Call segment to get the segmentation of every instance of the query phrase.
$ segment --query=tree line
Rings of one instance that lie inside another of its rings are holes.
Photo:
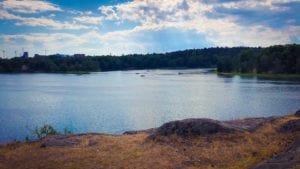
[[[199,49],[193,49],[157,54],[135,54],[119,56],[97,56],[75,57],[67,57],[60,55],[37,56],[32,58],[25,58],[17,57],[9,59],[0,59],[0,72],[4,73],[31,72],[44,72],[48,73],[65,72],[73,72],[82,71],[86,72],[101,71],[123,70],[142,69],[155,69],[159,68],[163,69],[188,68],[208,68],[217,67],[219,72],[239,72],[246,73],[250,72],[265,73],[286,73],[293,74],[300,73],[300,45],[294,44],[289,45],[280,45],[263,48],[259,47],[255,48],[251,47],[234,47],[230,48],[224,47],[219,47]]]
[[[251,48],[243,50],[237,55],[228,56],[224,55],[218,58],[217,66],[218,72],[229,72],[250,73],[285,74],[300,74],[300,45],[293,44],[291,45],[280,45],[272,46],[265,48]]]

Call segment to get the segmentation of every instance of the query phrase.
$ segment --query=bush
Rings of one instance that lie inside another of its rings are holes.
[[[44,125],[44,126],[40,128],[36,128],[35,131],[35,133],[38,138],[39,139],[43,138],[49,135],[57,135],[60,133],[58,132],[50,125]]]

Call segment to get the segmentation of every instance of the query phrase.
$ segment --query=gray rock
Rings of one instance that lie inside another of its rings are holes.
[[[48,147],[71,147],[79,145],[81,142],[79,138],[65,136],[61,136],[57,135],[58,136],[51,136],[45,137],[42,141],[41,147],[43,148]]]
[[[292,169],[296,168],[300,166],[300,140],[298,139],[297,139],[290,148],[286,151],[279,154],[275,156],[271,159],[267,161],[261,163],[251,168],[252,169]]]
[[[259,117],[255,118],[252,118],[240,119],[228,121],[222,122],[228,125],[237,130],[242,131],[250,131],[250,132],[254,131],[258,128],[264,124],[268,122],[271,122],[277,119],[279,117]]]
[[[155,128],[152,128],[144,130],[132,131],[127,131],[122,134],[129,135],[139,134],[142,133],[153,134],[155,130]]]
[[[285,124],[281,126],[280,131],[285,132],[293,132],[300,131],[300,119],[296,119],[298,120],[293,120],[289,121]]]
[[[218,133],[225,133],[237,131],[254,131],[259,127],[264,124],[264,123],[273,121],[277,117],[271,117],[267,118],[253,118],[243,119],[228,121],[220,121],[209,119],[187,119],[178,121],[174,121],[163,124],[162,126],[154,130],[151,136],[152,138],[159,135],[166,136],[176,134],[174,135],[183,136],[187,136],[206,135]]]
[[[187,136],[204,135],[217,133],[222,132],[231,132],[236,131],[235,129],[221,122],[216,120],[206,119],[185,119],[187,120],[175,121],[169,122],[164,124],[160,127],[153,133],[156,135],[161,135],[166,136],[175,134],[181,136]]]
[[[300,108],[297,112],[296,110],[295,116],[300,117]]]

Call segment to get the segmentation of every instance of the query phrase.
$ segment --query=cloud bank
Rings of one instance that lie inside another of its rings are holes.
[[[1,48],[9,48],[25,46],[38,53],[41,48],[46,48],[55,53],[72,53],[81,52],[89,54],[106,54],[110,53],[115,54],[159,52],[189,48],[197,48],[215,46],[266,46],[278,44],[295,43],[300,43],[300,33],[299,18],[297,12],[300,8],[300,0],[254,0],[250,1],[238,0],[214,0],[210,1],[204,0],[136,0],[108,5],[103,5],[97,6],[93,9],[71,10],[46,1],[27,1],[3,1],[0,5],[0,20],[9,21],[14,25],[14,29],[20,29],[25,26],[34,28],[38,27],[40,31],[34,31],[26,33],[2,33],[1,36],[2,41]]]

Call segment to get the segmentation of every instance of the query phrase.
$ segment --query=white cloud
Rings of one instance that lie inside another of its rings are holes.
[[[106,18],[108,20],[115,20],[120,18],[118,17],[116,12],[115,11],[113,6],[102,6],[98,8],[101,12]]]
[[[49,17],[53,17],[57,16],[53,13],[49,15]]]
[[[223,21],[219,20],[214,22],[210,22],[210,27],[215,27],[215,29],[210,29],[204,26],[198,26],[208,21],[204,20],[198,23],[194,21],[193,22],[179,23],[154,24],[150,25],[138,26],[133,29],[101,33],[98,31],[92,31],[82,34],[56,33],[34,33],[19,35],[1,35],[3,42],[4,48],[14,47],[13,51],[16,49],[22,49],[24,46],[31,54],[38,53],[43,53],[43,49],[47,49],[49,54],[53,53],[66,53],[70,54],[77,53],[85,53],[91,55],[99,55],[110,54],[117,55],[133,53],[142,53],[155,52],[155,43],[142,39],[146,36],[150,36],[149,32],[172,28],[182,30],[188,26],[190,31],[195,31],[201,34],[205,33],[207,41],[216,45],[217,46],[238,46],[242,45],[249,46],[266,46],[284,43],[289,43],[291,36],[296,37],[300,34],[300,27],[298,26],[288,27],[282,30],[275,30],[268,28],[257,26],[250,28],[241,27],[233,23],[220,26]],[[237,36],[237,32],[242,34],[242,36]],[[21,41],[25,46],[19,43]],[[13,52],[10,56],[14,56]],[[233,30],[238,32],[231,31]]]
[[[212,10],[213,6],[209,4],[203,3],[197,0],[189,0],[191,1],[183,0],[162,0],[158,1],[154,0],[134,0],[134,1],[116,5],[117,6],[102,6],[98,8],[101,12],[107,19],[112,20],[130,20],[143,23],[148,22],[172,21],[180,21],[185,20],[192,15],[200,15]]]
[[[81,23],[88,24],[96,25],[100,24],[103,18],[102,17],[88,16],[78,16],[80,17],[76,17],[73,19]]]
[[[130,34],[131,36],[136,33],[150,30],[155,31],[163,30],[171,28],[175,28],[179,31],[194,31],[205,36],[208,41],[218,46],[238,46],[242,45],[249,46],[265,46],[282,43],[289,43],[290,41],[292,32],[290,27],[285,27],[279,30],[274,29],[265,25],[258,25],[246,26],[237,22],[236,16],[228,15],[221,18],[209,18],[206,14],[209,12],[214,12],[215,8],[220,6],[228,8],[238,8],[264,10],[266,8],[270,10],[277,10],[286,9],[276,5],[279,3],[286,3],[300,0],[263,0],[222,2],[213,2],[207,3],[203,1],[195,0],[159,0],[135,0],[133,1],[113,6],[103,6],[99,7],[100,12],[109,20],[114,20],[117,22],[126,20],[137,21],[140,25],[131,30],[123,31],[124,34]],[[293,29],[299,30],[299,26]],[[115,32],[110,34],[115,34]]]
[[[0,2],[0,6],[5,9],[10,10],[14,12],[25,13],[33,13],[49,11],[61,11],[61,9],[56,5],[45,1],[35,0],[5,0],[2,2]]]
[[[51,19],[43,17],[39,17],[41,18],[23,18],[16,23],[16,25],[22,25],[35,26],[33,27],[37,26],[50,28],[60,30],[64,29],[69,30],[70,30],[89,29],[90,27],[82,25],[70,23],[68,22],[61,22]]]
[[[13,0],[9,0],[0,2],[0,20],[14,20],[14,24],[18,26],[24,26],[22,25],[36,27],[36,26],[40,27],[44,27],[57,30],[69,30],[92,29],[98,29],[95,27],[88,26],[84,24],[96,25],[101,23],[102,18],[98,17],[88,16],[94,13],[91,11],[75,11],[77,15],[81,15],[74,18],[73,22],[67,21],[60,21],[53,18],[57,15],[55,13],[51,13],[48,17],[43,16],[37,17],[28,17],[28,15],[19,14],[22,13],[34,13],[48,11],[61,11],[63,10],[56,5],[45,1],[35,0],[23,0],[19,1]],[[87,16],[81,16],[85,14]]]
[[[83,25],[67,22],[61,22],[50,18],[42,17],[37,18],[33,17],[24,17],[12,14],[7,12],[8,11],[2,10],[0,8],[0,19],[7,20],[14,20],[16,25],[21,26],[19,25],[36,26],[45,27],[53,29],[61,30],[62,29],[76,30],[83,29],[89,29],[92,28],[84,25]]]
[[[35,53],[43,53],[43,49],[47,49],[49,54],[52,53],[67,53],[71,54],[76,53],[84,53],[92,55],[101,55],[110,53],[115,55],[119,55],[129,53],[134,53],[137,51],[144,52],[146,49],[146,45],[135,41],[131,39],[132,37],[127,36],[122,32],[118,32],[105,34],[101,34],[96,31],[91,31],[86,33],[79,35],[64,33],[34,33],[18,35],[1,35],[0,37],[3,41],[4,48],[8,49],[13,46],[14,50],[18,49],[22,49],[23,47],[27,50],[33,55]],[[24,45],[20,44],[19,41],[22,41]],[[14,56],[13,52],[10,56]]]
[[[64,52],[65,50],[66,49],[77,48],[85,42],[87,42],[85,40],[77,36],[72,34],[62,33],[29,33],[31,34],[11,35],[2,35],[1,37],[3,41],[3,46],[7,49],[8,49],[13,46],[15,51],[16,50],[24,48],[32,55],[36,53],[43,53],[44,49],[48,49],[48,54],[55,53]],[[18,42],[22,42],[21,44]],[[75,50],[74,53],[76,53]]]
[[[286,3],[300,0],[264,0],[220,2],[216,1],[186,0],[135,0],[128,2],[119,4],[112,6],[102,6],[98,8],[102,14],[98,16],[90,11],[64,11],[74,17],[71,22],[55,20],[58,16],[47,17],[26,17],[16,14],[9,10],[0,8],[0,19],[14,20],[17,25],[23,25],[44,27],[56,30],[76,30],[83,29],[88,32],[79,34],[61,33],[44,33],[35,33],[16,35],[1,35],[3,42],[3,46],[10,47],[22,48],[20,41],[24,44],[26,48],[32,49],[31,53],[40,53],[46,48],[49,52],[47,53],[84,53],[93,55],[98,53],[98,55],[111,53],[117,55],[129,53],[145,53],[155,51],[155,45],[157,42],[151,38],[153,32],[165,30],[189,31],[203,36],[205,41],[216,46],[266,46],[285,43],[291,43],[293,38],[299,41],[300,27],[289,24],[280,28],[274,28],[256,23],[247,26],[240,23],[234,15],[227,14],[221,18],[215,17],[208,17],[206,13],[212,13],[216,12],[216,7],[232,9],[268,10],[274,12],[283,12],[289,8],[280,7],[279,3]],[[93,29],[100,24],[105,24],[105,20],[115,21],[117,23],[125,23],[129,20],[138,24],[131,29],[105,32],[100,32],[99,29]]]
[[[17,16],[13,14],[8,13],[7,11],[3,10],[0,9],[0,19],[11,20],[18,20],[22,18],[19,16]]]
[[[238,9],[257,10],[270,10],[275,12],[288,10],[290,8],[288,7],[279,6],[279,4],[281,4],[293,2],[300,2],[299,0],[252,0],[250,1],[234,1],[221,4],[221,6],[222,6],[229,9]]]

